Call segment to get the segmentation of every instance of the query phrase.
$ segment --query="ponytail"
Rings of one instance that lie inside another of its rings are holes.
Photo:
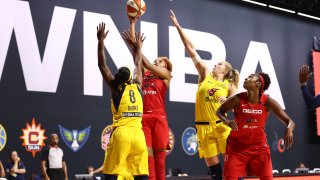
[[[226,79],[232,84],[236,86],[236,88],[238,88],[239,78],[239,73],[237,69],[231,69],[231,71],[230,69],[226,75],[225,79]]]

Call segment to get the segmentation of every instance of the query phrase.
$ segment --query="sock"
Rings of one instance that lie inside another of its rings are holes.
[[[220,163],[218,163],[218,164],[210,166],[209,168],[208,166],[210,173],[210,177],[211,175],[212,180],[222,180],[222,169]]]

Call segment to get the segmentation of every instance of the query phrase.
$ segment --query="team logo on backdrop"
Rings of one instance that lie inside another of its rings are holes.
[[[110,140],[110,138],[112,131],[112,125],[107,125],[109,126],[106,126],[102,132],[101,137],[101,148],[104,150],[108,149],[107,148],[107,146]]]
[[[274,132],[275,138],[275,139],[272,144],[272,150],[276,152],[283,153],[285,150],[284,140],[285,139],[281,138],[279,140],[277,132]]]
[[[182,146],[185,153],[189,155],[193,155],[197,153],[198,149],[198,142],[195,128],[191,127],[189,127],[185,129],[182,135]]]
[[[48,138],[44,135],[45,129],[44,129],[41,128],[41,124],[36,124],[35,118],[33,118],[32,121],[31,125],[28,123],[26,123],[26,128],[24,129],[22,129],[23,135],[19,137],[19,138],[23,140],[22,146],[26,146],[25,147],[28,152],[31,152],[33,157],[35,157],[36,153],[42,150],[42,149],[45,145],[44,140]]]
[[[87,141],[89,137],[90,133],[91,126],[79,131],[77,130],[69,130],[65,128],[60,125],[58,125],[60,132],[60,134],[62,138],[65,143],[72,151],[76,152],[82,148]]]
[[[169,128],[169,142],[167,147],[166,154],[167,155],[171,154],[172,150],[173,151],[175,143],[175,138],[172,130]]]
[[[0,151],[2,151],[6,144],[7,139],[7,135],[5,130],[3,126],[0,124]]]

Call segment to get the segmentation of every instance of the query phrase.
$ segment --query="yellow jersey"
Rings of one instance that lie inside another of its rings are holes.
[[[113,126],[116,127],[121,126],[142,127],[141,120],[142,122],[143,104],[143,98],[142,93],[139,86],[138,85],[133,83],[134,84],[126,84],[120,91],[120,92],[117,97],[112,98],[111,101],[111,108],[113,115]]]
[[[225,80],[224,82],[218,81],[213,78],[212,74],[208,74],[202,82],[198,84],[198,89],[196,94],[195,111],[196,122],[210,122],[210,124],[215,124],[215,122],[220,119],[216,116],[216,112],[220,105],[219,98],[222,97],[227,97],[228,95],[228,89],[229,81]]]

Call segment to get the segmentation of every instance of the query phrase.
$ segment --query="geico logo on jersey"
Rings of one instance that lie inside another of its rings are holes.
[[[243,113],[254,114],[262,114],[262,110],[257,110],[247,109],[243,109],[242,111]]]

